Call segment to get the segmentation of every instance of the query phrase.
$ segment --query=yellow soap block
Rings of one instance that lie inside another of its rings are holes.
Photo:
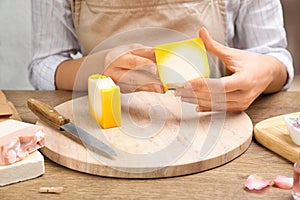
[[[175,89],[182,86],[187,81],[198,77],[207,78],[210,76],[210,71],[205,47],[201,38],[195,38],[186,40],[164,44],[161,44],[154,47],[157,65],[160,78],[166,90],[171,89]]]
[[[99,74],[95,74],[90,76],[88,80],[88,98],[90,113],[92,117],[96,119],[103,129],[121,126],[121,108],[120,89],[113,81],[110,77],[107,77]]]

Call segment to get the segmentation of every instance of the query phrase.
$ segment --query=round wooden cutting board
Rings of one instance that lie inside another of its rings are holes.
[[[122,107],[122,127],[102,129],[89,114],[88,101],[86,96],[74,99],[57,106],[56,110],[66,117],[70,118],[75,124],[114,149],[118,155],[112,159],[96,154],[38,120],[37,125],[44,126],[46,133],[45,146],[42,150],[43,154],[55,162],[72,169],[91,174],[111,177],[134,178],[156,178],[178,176],[199,172],[219,166],[234,159],[245,151],[251,143],[253,126],[248,116],[243,112],[226,113],[220,112],[197,113],[194,105],[181,102],[171,91],[164,94],[139,92],[121,95]]]

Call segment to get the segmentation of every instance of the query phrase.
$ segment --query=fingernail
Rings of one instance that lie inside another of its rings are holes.
[[[187,83],[184,83],[183,87],[188,89],[193,87],[192,86],[189,82],[185,82]]]

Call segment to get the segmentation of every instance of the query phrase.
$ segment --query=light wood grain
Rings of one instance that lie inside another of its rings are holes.
[[[246,114],[241,112],[233,113],[196,113],[194,105],[180,102],[171,92],[163,95],[152,93],[140,92],[129,95],[122,95],[122,109],[123,123],[122,127],[109,129],[101,129],[89,114],[87,97],[83,97],[61,104],[55,108],[61,114],[71,119],[76,118],[76,124],[94,136],[110,145],[119,155],[112,160],[93,154],[85,147],[71,140],[61,133],[39,122],[38,124],[44,126],[46,131],[46,139],[45,146],[42,151],[47,157],[56,162],[72,169],[92,174],[111,177],[134,178],[156,178],[177,176],[199,172],[216,167],[230,161],[238,156],[246,150],[251,143],[252,135],[252,122]]]
[[[0,194],[1,200],[9,200],[14,199],[18,200],[31,199],[130,199],[220,199],[224,200],[241,199],[260,199],[264,200],[268,199],[277,200],[291,199],[291,191],[287,190],[279,189],[275,187],[269,187],[259,192],[249,192],[244,189],[244,184],[248,176],[255,173],[268,179],[274,179],[279,174],[291,177],[293,174],[293,163],[274,153],[261,145],[254,139],[245,153],[230,162],[215,168],[191,175],[171,178],[155,179],[123,179],[100,177],[78,172],[62,166],[53,162],[45,157],[45,173],[42,177],[29,181],[8,186],[0,189]],[[295,112],[300,108],[300,92],[281,92],[271,95],[264,95],[258,98],[250,107],[246,112],[250,117],[254,125],[261,121],[272,117]],[[9,101],[13,102],[17,110],[23,121],[33,123],[37,122],[37,117],[27,108],[26,104],[28,98],[35,98],[54,106],[58,105],[72,99],[72,92],[64,91],[4,91]],[[60,194],[45,194],[39,193],[39,187],[64,186],[64,191]]]
[[[8,117],[12,115],[13,114],[9,104],[8,103],[6,97],[0,89],[0,117],[2,116],[6,117],[4,116]]]
[[[278,154],[283,157],[292,162],[297,162],[299,159],[300,146],[297,145],[291,140],[287,126],[284,120],[284,115],[280,115],[282,116],[273,117],[262,121],[257,124],[254,128],[254,135],[257,141],[267,148]],[[299,117],[300,113],[292,113],[288,115],[294,115]]]
[[[21,119],[17,111],[12,102],[8,102],[8,104],[10,107],[10,109],[12,113],[12,115],[8,116],[1,116],[0,118],[0,122],[3,121],[10,119],[12,119],[16,120],[21,121]]]

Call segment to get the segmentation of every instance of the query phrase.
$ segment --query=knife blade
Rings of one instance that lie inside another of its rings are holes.
[[[27,102],[28,108],[35,114],[44,122],[58,130],[63,134],[76,142],[80,144],[84,144],[87,148],[95,152],[103,155],[110,158],[117,155],[115,151],[110,147],[106,144],[99,140],[71,122],[70,120],[62,115],[51,106],[43,102],[30,98]]]

